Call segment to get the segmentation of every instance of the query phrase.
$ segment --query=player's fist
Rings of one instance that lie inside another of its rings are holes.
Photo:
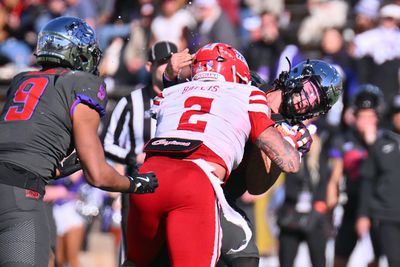
[[[60,162],[59,163],[56,170],[56,176],[59,177],[65,177],[70,175],[81,169],[81,164],[77,154],[75,150],[69,155]]]
[[[282,134],[283,138],[287,141],[295,148],[300,152],[303,154],[307,153],[310,149],[312,143],[312,139],[311,135],[306,126],[300,123],[299,124],[291,125],[286,122],[281,122],[281,123],[274,124],[278,131]]]
[[[138,173],[134,176],[128,176],[131,182],[131,187],[132,193],[139,194],[154,193],[156,188],[158,187],[158,181],[154,173],[150,172],[148,173]]]

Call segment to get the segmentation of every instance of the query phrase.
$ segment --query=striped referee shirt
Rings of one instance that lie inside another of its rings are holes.
[[[119,163],[126,164],[135,160],[136,156],[137,155],[143,152],[144,144],[155,135],[156,121],[151,118],[149,111],[152,104],[152,99],[155,95],[151,85],[150,85],[143,88],[134,90],[128,95],[122,98],[117,104],[112,113],[106,132],[104,140],[104,148],[106,155],[106,157]]]

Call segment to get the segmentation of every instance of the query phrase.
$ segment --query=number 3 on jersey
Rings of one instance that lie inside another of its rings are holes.
[[[177,130],[185,130],[199,132],[204,132],[206,127],[207,121],[199,120],[193,123],[189,121],[192,115],[203,115],[210,112],[213,99],[209,98],[192,96],[188,98],[184,103],[184,108],[192,108],[192,109],[185,111],[182,115],[180,119],[179,124]]]
[[[17,90],[13,99],[13,104],[11,104],[5,116],[5,121],[20,120],[26,120],[30,119],[48,83],[48,79],[44,77],[32,77],[23,82]]]

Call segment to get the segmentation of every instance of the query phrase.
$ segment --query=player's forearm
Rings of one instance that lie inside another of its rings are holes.
[[[112,167],[106,163],[97,171],[94,171],[84,167],[84,173],[87,180],[90,184],[98,188],[108,191],[120,192],[124,192],[128,191],[131,185],[128,177],[121,175]]]
[[[282,135],[273,127],[268,127],[257,139],[256,144],[271,160],[274,163],[284,172],[298,172],[300,168],[300,154],[290,143],[283,139]]]
[[[100,141],[97,136],[93,132],[92,138],[83,139],[79,138],[76,139],[76,146],[79,157],[81,161],[82,168],[84,172],[86,180],[92,185],[101,189],[109,191],[114,191],[125,192],[129,190],[130,186],[130,182],[128,177],[121,175],[111,166],[106,162],[105,156]]]

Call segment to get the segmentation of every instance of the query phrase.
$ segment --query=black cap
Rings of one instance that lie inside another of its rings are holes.
[[[354,109],[357,113],[359,110],[368,109],[373,109],[377,111],[378,113],[382,112],[383,104],[383,94],[380,89],[380,88],[372,84],[363,84],[359,86],[359,92],[355,95],[354,100]]]
[[[400,95],[396,95],[393,99],[393,100],[390,107],[390,114],[393,115],[400,112]]]
[[[173,53],[177,53],[177,46],[171,42],[165,41],[161,41],[156,43],[149,49],[148,54],[148,60],[153,63],[154,62],[158,62],[158,63],[166,60],[170,58]]]

